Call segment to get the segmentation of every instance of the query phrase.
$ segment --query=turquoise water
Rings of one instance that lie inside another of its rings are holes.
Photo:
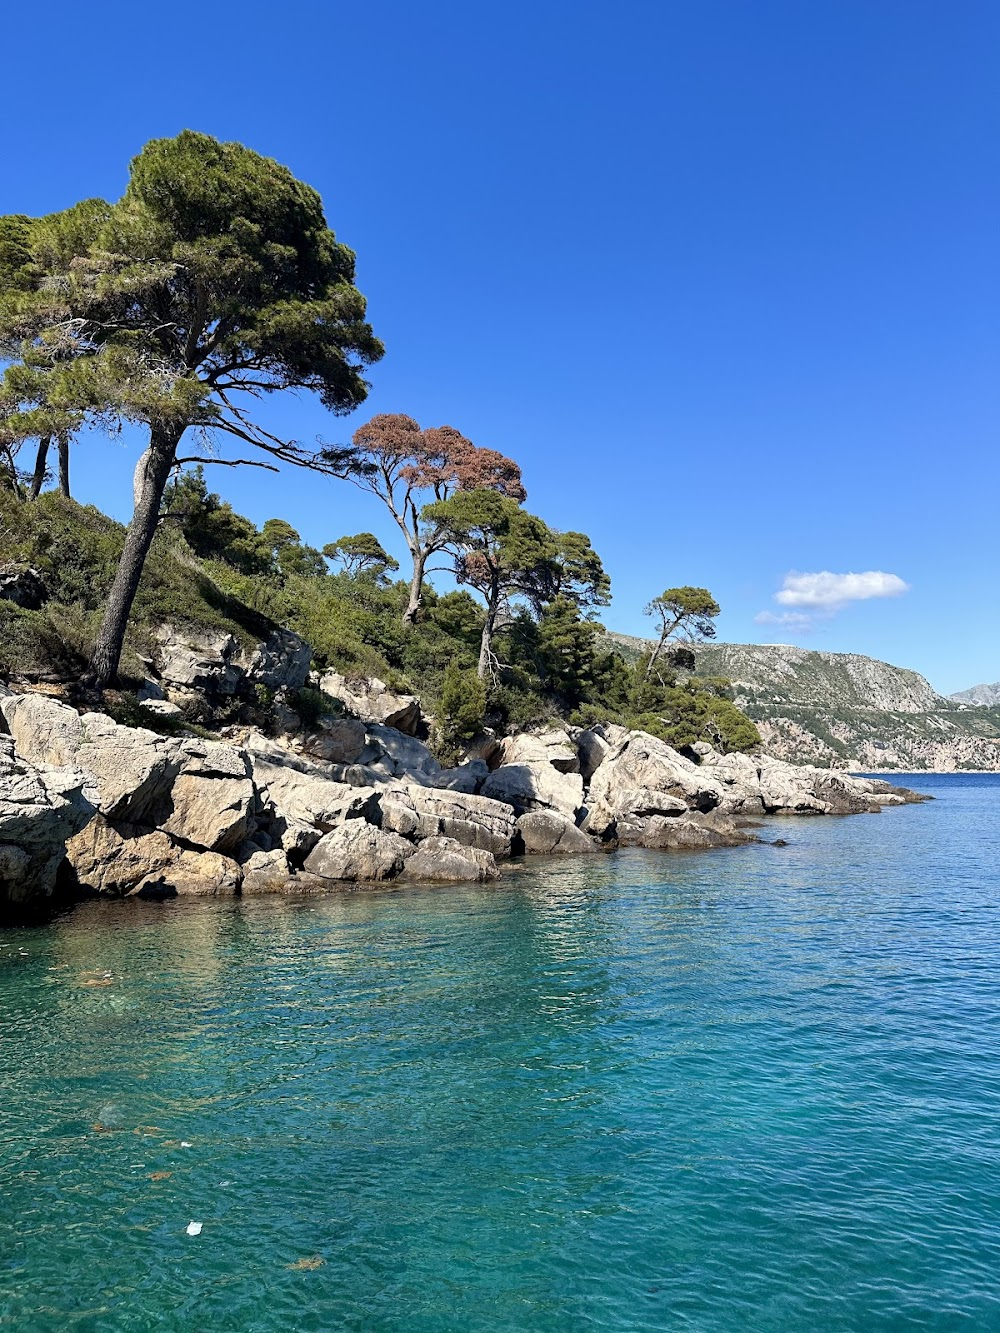
[[[792,843],[691,855],[627,853],[524,868],[498,888],[411,890],[292,901],[88,904],[51,926],[0,935],[0,1327],[21,1330],[571,1330],[1000,1330],[1000,875],[1000,778],[915,778],[940,800],[867,818],[783,821],[777,830]]]

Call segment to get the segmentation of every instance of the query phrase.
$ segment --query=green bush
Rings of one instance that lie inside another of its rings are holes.
[[[482,729],[486,706],[486,693],[485,686],[474,670],[463,669],[453,662],[445,669],[437,707],[437,724],[436,747],[439,759],[448,765],[457,762],[463,745],[469,742]]]

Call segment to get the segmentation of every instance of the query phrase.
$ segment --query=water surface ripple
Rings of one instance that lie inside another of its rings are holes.
[[[997,980],[1000,778],[916,778],[938,801],[873,817],[782,822],[788,848],[753,847],[702,855],[634,853],[542,863],[516,872],[499,887],[415,889],[298,900],[86,905],[47,928],[0,933],[0,1330],[147,1330],[571,1331],[582,1330],[1000,1330],[1000,991]]]

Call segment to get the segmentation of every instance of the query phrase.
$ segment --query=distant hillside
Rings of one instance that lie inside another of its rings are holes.
[[[727,677],[733,684],[737,702],[757,724],[768,752],[790,761],[866,770],[1000,770],[1000,708],[973,699],[941,697],[919,673],[859,655],[815,651],[787,645],[705,644],[697,649],[697,674]],[[634,659],[647,647],[647,640],[615,634],[611,636],[624,656]],[[996,702],[1000,704],[1000,687],[976,687],[997,690]]]
[[[1000,707],[1000,681],[992,684],[981,684],[948,696],[954,702],[982,707]]]

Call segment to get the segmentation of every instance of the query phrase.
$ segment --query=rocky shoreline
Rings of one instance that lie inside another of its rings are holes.
[[[559,728],[481,742],[455,768],[442,768],[418,736],[419,704],[372,681],[351,685],[328,677],[323,688],[348,696],[356,718],[321,719],[316,730],[271,738],[256,730],[232,728],[224,740],[166,736],[76,708],[39,692],[17,693],[0,685],[0,856],[0,912],[15,922],[52,905],[87,896],[162,898],[315,892],[392,882],[483,882],[500,878],[502,864],[514,855],[592,854],[625,846],[687,851],[757,842],[757,823],[764,815],[864,814],[925,798],[882,781],[792,765],[766,756],[720,755],[704,744],[684,755],[649,734],[617,727]]]

